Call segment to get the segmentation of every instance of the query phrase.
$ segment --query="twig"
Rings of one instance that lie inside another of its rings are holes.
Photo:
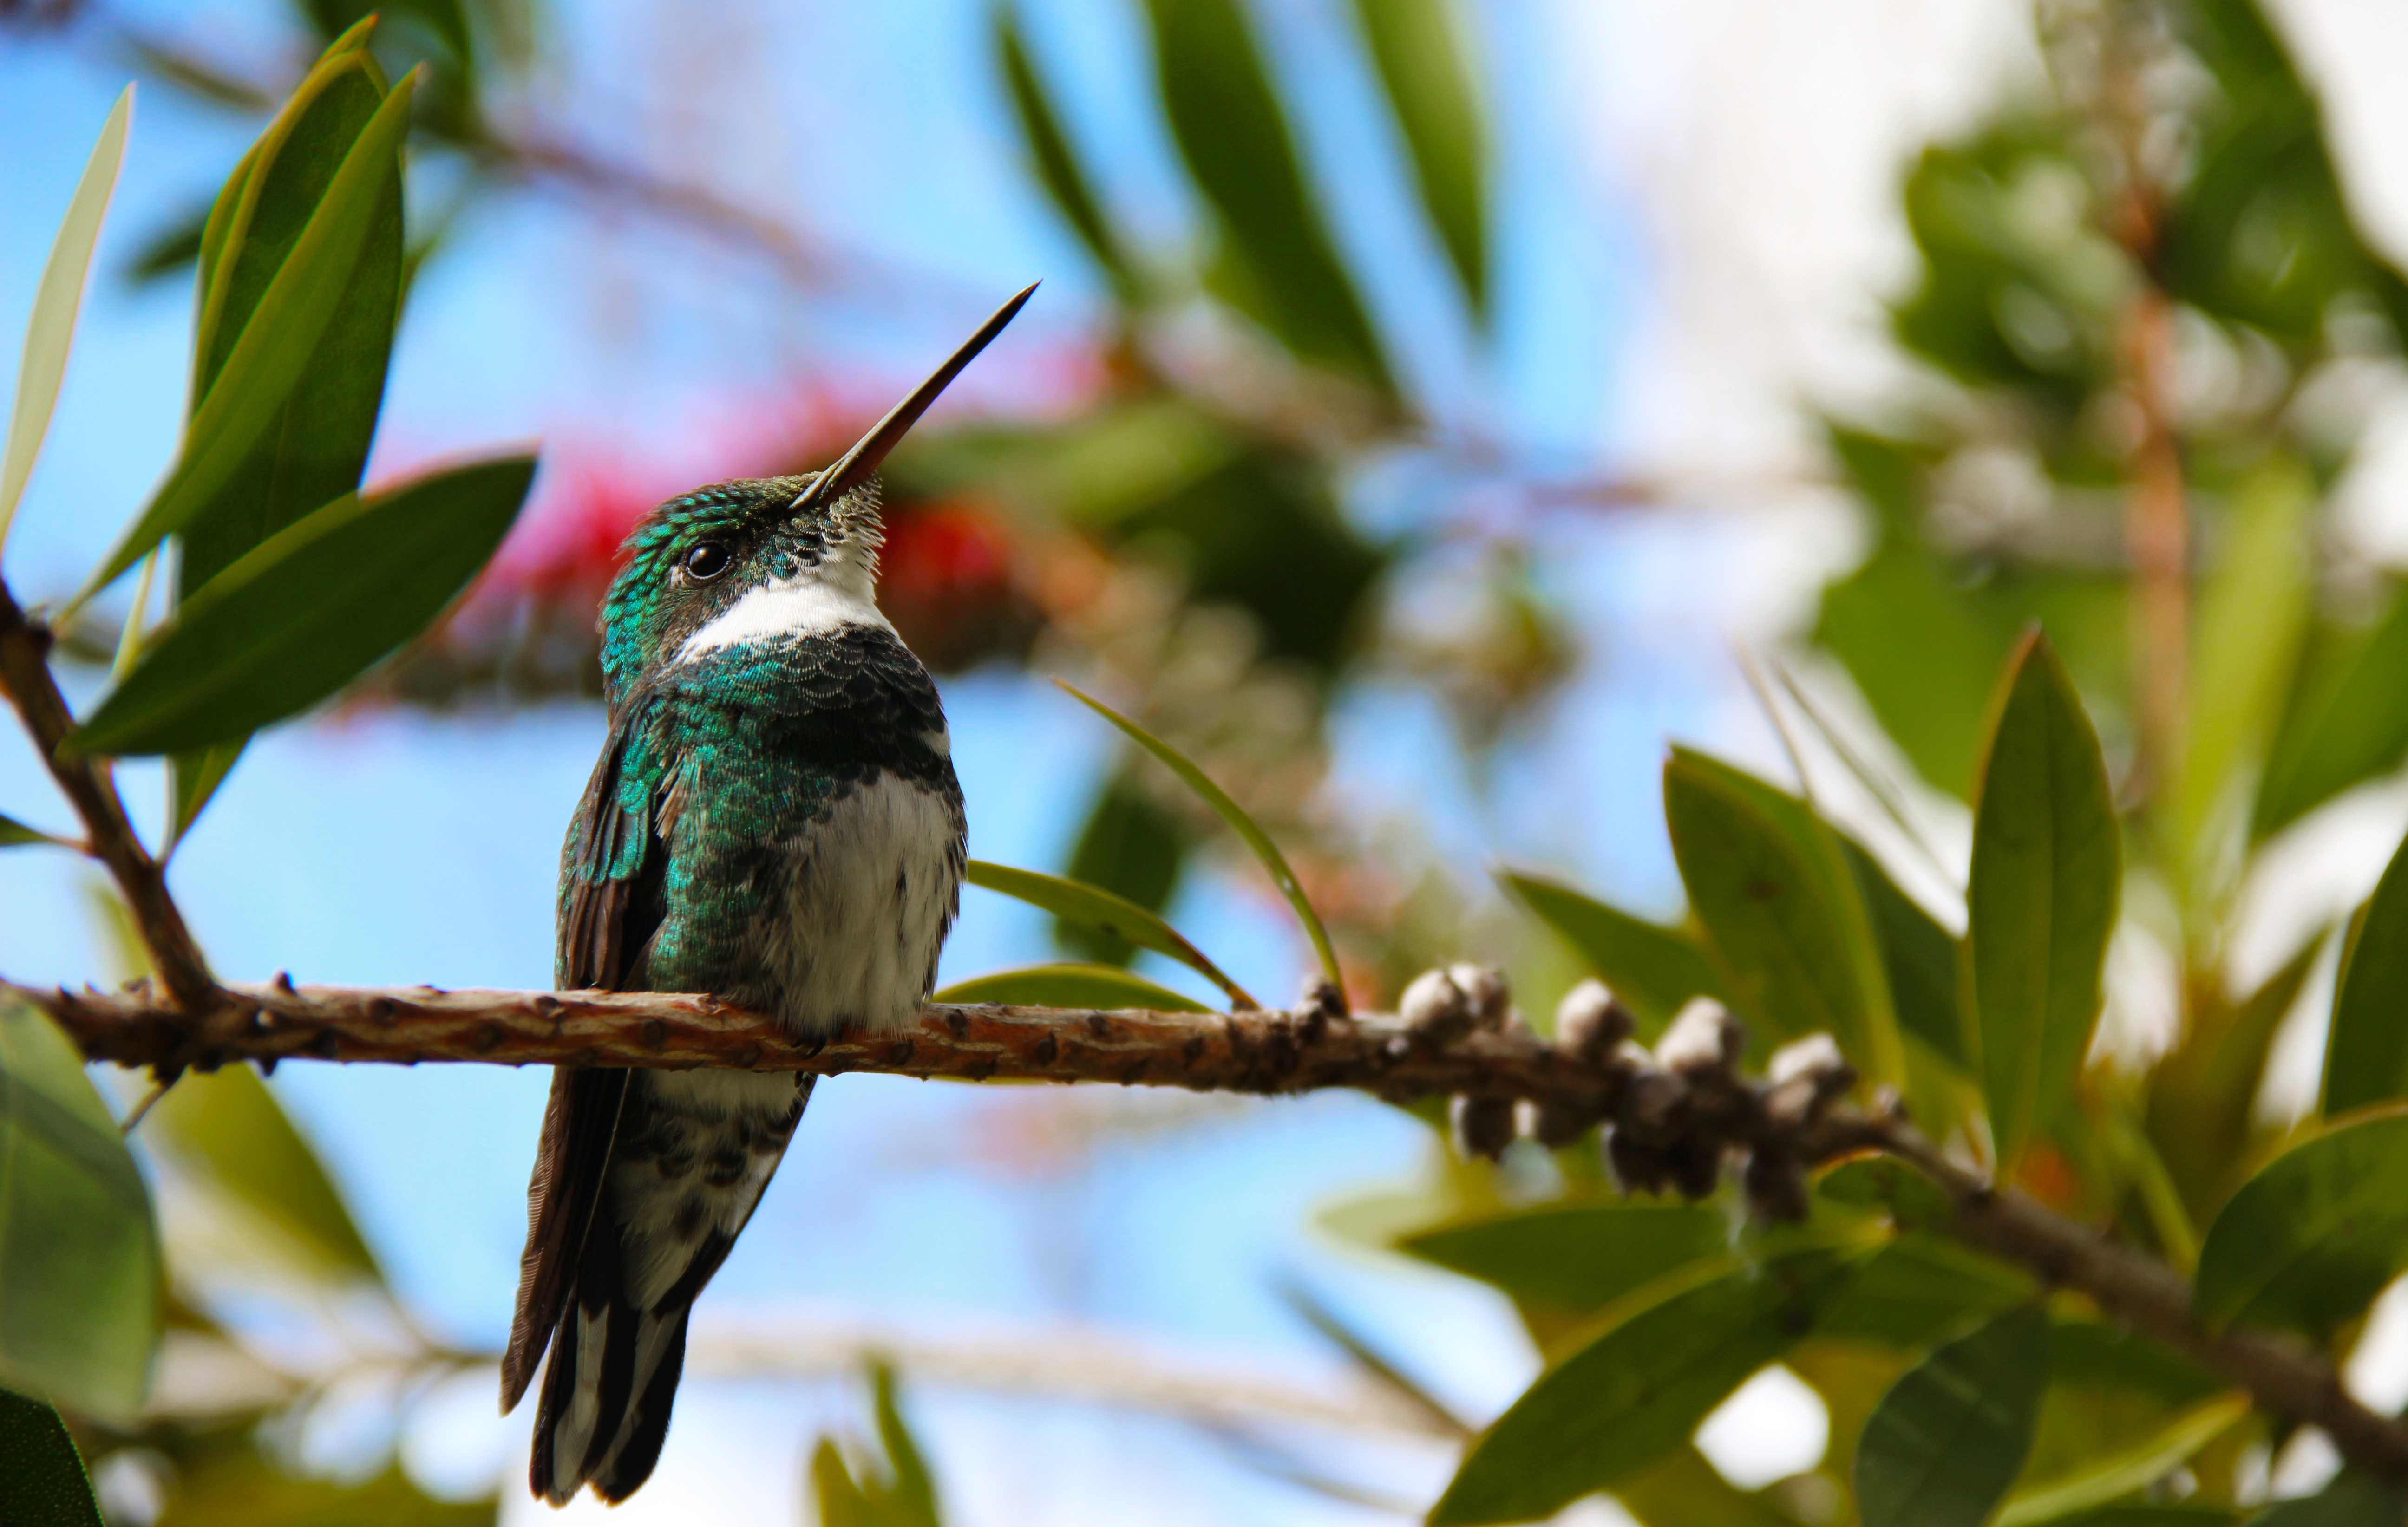
[[[197,1013],[221,1005],[222,999],[207,963],[166,889],[163,865],[145,848],[130,824],[121,797],[104,765],[87,758],[62,759],[58,749],[74,722],[48,665],[49,631],[29,621],[4,584],[0,584],[0,680],[51,775],[85,825],[93,854],[103,862],[116,882],[176,1008]]]

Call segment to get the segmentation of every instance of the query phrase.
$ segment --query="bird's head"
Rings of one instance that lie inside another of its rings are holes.
[[[1011,319],[1036,289],[1033,284],[1008,302],[943,364],[836,463],[815,474],[719,483],[681,495],[651,510],[628,539],[629,559],[605,595],[600,620],[606,688],[614,703],[638,678],[727,648],[784,641],[848,623],[881,623],[874,592],[882,532],[876,468],[936,397]]]

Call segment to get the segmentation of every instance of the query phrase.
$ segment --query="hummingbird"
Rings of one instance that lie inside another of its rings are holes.
[[[837,462],[816,474],[713,484],[659,505],[634,529],[599,615],[609,733],[563,845],[557,910],[556,980],[560,988],[701,992],[768,1016],[795,1040],[907,1030],[931,989],[966,868],[966,816],[937,688],[875,604],[882,530],[877,466],[939,394],[1013,318],[1036,287],[1018,293]],[[586,1485],[613,1504],[636,1491],[658,1462],[681,1368],[690,1310],[754,1211],[801,1118],[815,1078],[794,1073],[563,1066],[554,1072],[529,1189],[529,1227],[512,1329],[501,1369],[504,1413],[522,1400],[548,1349],[529,1467],[532,1492],[558,1506]]]

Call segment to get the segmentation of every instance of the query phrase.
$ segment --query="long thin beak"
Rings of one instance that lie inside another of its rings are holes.
[[[1040,284],[1033,282],[1004,304],[951,357],[798,495],[790,507],[798,512],[833,501],[866,481],[940,393],[1010,322]]]

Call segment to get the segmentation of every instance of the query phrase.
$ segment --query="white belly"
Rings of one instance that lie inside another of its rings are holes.
[[[846,796],[790,846],[789,896],[764,938],[769,964],[782,975],[784,1026],[801,1037],[829,1035],[848,1027],[892,1033],[910,1026],[933,981],[938,952],[956,911],[963,863],[961,810],[936,792],[889,775]]]

